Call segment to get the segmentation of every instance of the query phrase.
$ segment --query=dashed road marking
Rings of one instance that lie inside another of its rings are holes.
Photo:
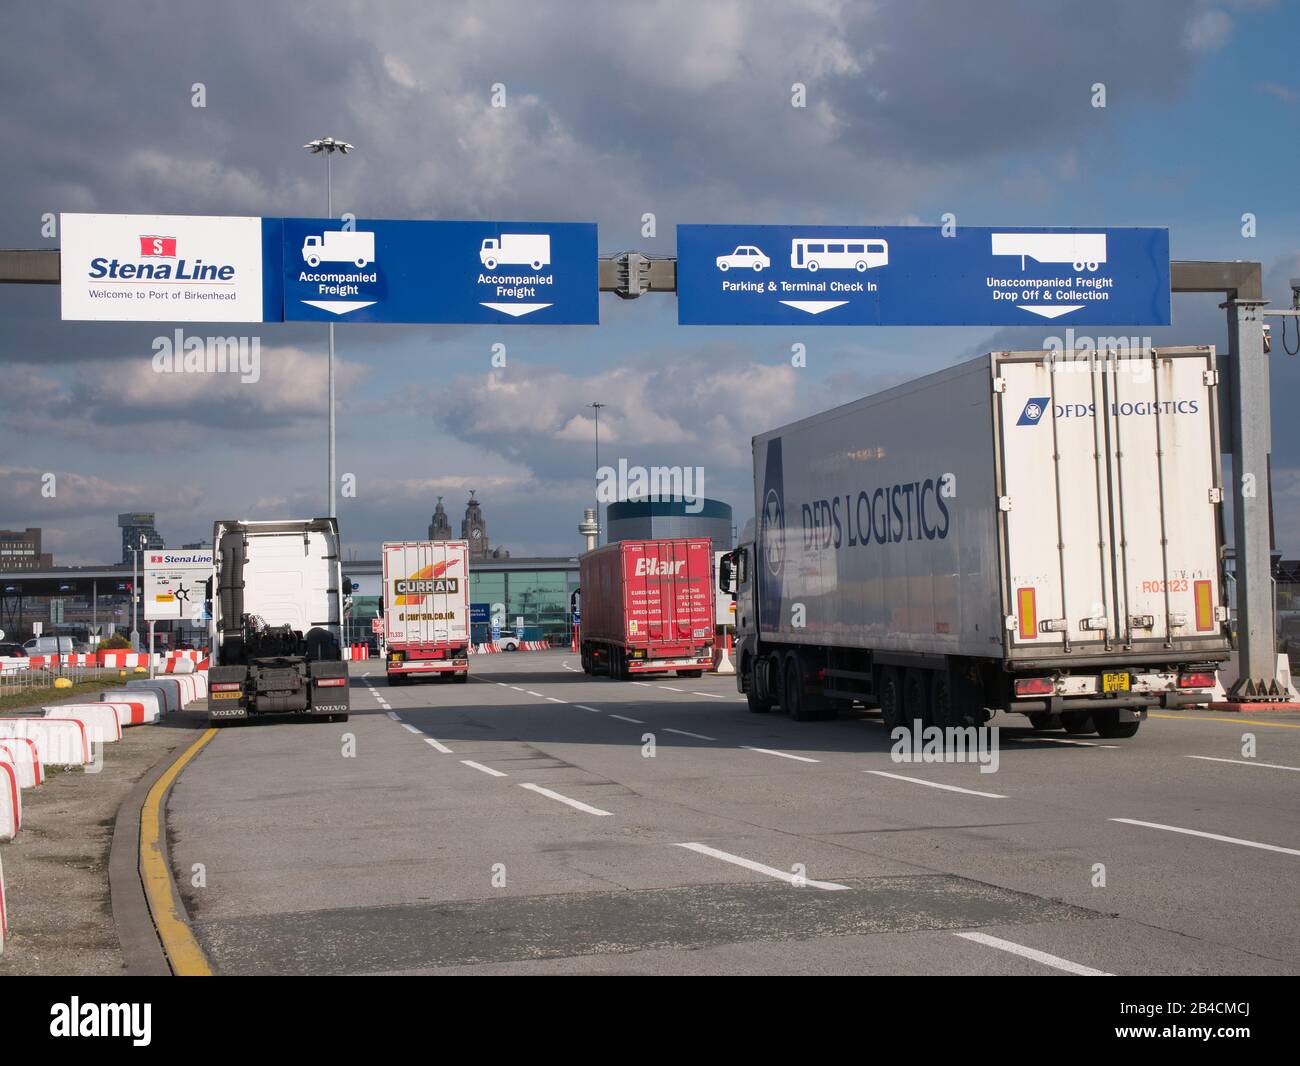
[[[445,754],[453,754],[452,750],[448,748],[435,739],[427,736],[424,741],[439,752]]]
[[[1026,946],[978,932],[956,932],[955,936],[1001,950],[1073,974],[1083,976],[1114,976],[1107,972],[1082,965]]]
[[[1279,769],[1300,772],[1300,767],[1258,762],[1254,760],[1244,760],[1212,757],[1197,755],[1187,755],[1186,758],[1208,761],[1258,767]]]
[[[402,723],[403,728],[412,733],[418,735],[422,735],[422,730],[408,723]]]
[[[796,887],[811,887],[827,891],[848,890],[849,886],[837,883],[813,880],[739,856],[696,842],[686,842],[675,845],[696,852],[784,881]]]
[[[609,716],[613,718],[634,724],[646,724],[641,720],[621,715],[610,713]]]
[[[793,760],[810,763],[818,763],[820,760],[810,757],[802,756],[776,750],[746,745],[739,745],[743,749],[765,754],[777,756]]]
[[[600,709],[580,704],[573,705],[579,709],[580,709],[594,713],[603,713]]]
[[[495,777],[504,777],[509,775],[505,773],[472,760],[460,760],[464,765]]]
[[[549,696],[545,697],[548,701],[557,703],[561,704],[565,704],[569,701]]]
[[[1127,818],[1111,818],[1110,821],[1126,824],[1162,830],[1255,848],[1272,852],[1300,856],[1300,850],[1203,831]]]
[[[520,787],[524,788],[566,804],[578,810],[597,816],[612,816],[612,812],[603,810],[532,783],[521,783]]]
[[[663,731],[667,732],[703,740],[716,741],[717,738],[705,735],[683,730],[673,728],[665,727]]]
[[[1009,798],[1004,795],[970,789],[882,771],[868,770],[863,772],[879,776],[914,783],[938,789],[988,798]]]

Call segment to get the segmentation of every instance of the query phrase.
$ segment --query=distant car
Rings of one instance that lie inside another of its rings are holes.
[[[749,268],[757,272],[770,267],[771,263],[770,258],[755,246],[738,246],[731,254],[717,257],[716,264],[718,269],[725,272],[732,267]]]
[[[0,658],[27,658],[28,654],[19,643],[0,643]]]
[[[521,643],[517,636],[510,634],[503,634],[496,643],[500,651],[507,651],[511,652],[518,651]]]
[[[177,650],[182,651],[192,651],[196,649],[192,642],[184,641],[177,644]]]

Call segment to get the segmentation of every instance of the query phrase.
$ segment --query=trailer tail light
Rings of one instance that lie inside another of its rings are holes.
[[[1197,631],[1207,631],[1213,629],[1214,619],[1211,584],[1210,580],[1196,580],[1194,584],[1194,592],[1196,623]]]
[[[390,661],[394,662],[398,662],[402,661],[403,657],[403,653],[399,651],[395,651],[389,654]]]
[[[1018,629],[1021,640],[1035,639],[1038,631],[1036,613],[1036,593],[1034,587],[1018,588],[1017,593]]]
[[[341,687],[347,685],[348,678],[338,677],[340,678],[320,678],[316,680],[317,687]]]
[[[1016,696],[1028,696],[1051,695],[1055,693],[1055,684],[1053,678],[1046,678],[1016,679],[1014,686]]]
[[[1213,688],[1215,681],[1214,675],[1206,672],[1192,672],[1188,673],[1180,673],[1178,680],[1178,687],[1184,689],[1196,689]]]
[[[229,683],[219,682],[211,684],[210,688],[212,692],[241,691],[242,687],[241,683]]]

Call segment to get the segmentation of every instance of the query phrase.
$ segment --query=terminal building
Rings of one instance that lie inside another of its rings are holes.
[[[46,570],[53,565],[52,555],[41,551],[41,529],[37,527],[28,527],[23,531],[0,530],[0,572]]]
[[[651,497],[610,503],[607,507],[607,541],[690,538],[709,538],[715,551],[731,550],[734,538],[732,509],[730,505],[713,499],[703,498],[694,501],[668,500]]]
[[[139,549],[156,549],[165,547],[164,540],[155,527],[156,514],[149,512],[133,512],[118,515],[118,525],[121,531],[122,555],[122,563],[129,565],[133,560],[133,552]]]

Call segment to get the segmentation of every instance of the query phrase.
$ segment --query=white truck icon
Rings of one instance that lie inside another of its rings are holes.
[[[528,265],[537,271],[550,264],[550,236],[545,234],[503,234],[498,238],[488,238],[483,240],[479,254],[481,264],[489,270],[495,270],[499,264]]]
[[[1021,260],[1021,270],[1025,268],[1026,258],[1041,263],[1070,263],[1075,271],[1094,271],[1107,260],[1106,234],[1066,233],[992,233],[991,238],[991,254],[1018,256]]]
[[[316,267],[322,262],[350,262],[360,269],[375,261],[374,233],[357,231],[332,231],[319,235],[310,235],[305,238],[301,254],[310,267]]]

